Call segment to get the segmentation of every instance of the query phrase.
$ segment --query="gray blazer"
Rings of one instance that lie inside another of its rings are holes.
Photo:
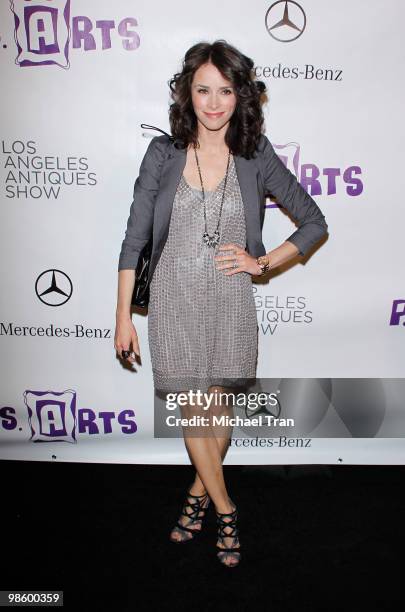
[[[267,137],[261,134],[256,158],[248,160],[241,156],[233,156],[244,206],[246,229],[246,245],[242,245],[252,256],[257,257],[266,253],[262,240],[262,232],[265,210],[265,194],[270,194],[276,197],[278,203],[290,212],[299,227],[286,239],[297,246],[301,255],[305,255],[312,246],[326,233],[328,227],[323,214],[313,199],[300,184],[295,176],[280,160]],[[167,239],[174,197],[186,163],[186,149],[177,149],[169,135],[163,134],[152,139],[143,158],[135,184],[125,236],[119,257],[118,269],[136,269],[140,252],[147,243],[153,231],[153,242],[149,270],[150,281]]]

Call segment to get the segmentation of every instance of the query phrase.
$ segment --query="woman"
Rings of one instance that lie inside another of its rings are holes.
[[[276,155],[267,137],[262,134],[263,118],[260,99],[265,84],[254,81],[253,61],[222,39],[211,44],[202,41],[187,50],[182,69],[170,82],[173,101],[170,107],[171,140],[168,135],[154,136],[142,161],[119,260],[118,295],[115,340],[115,348],[120,356],[132,346],[132,352],[127,358],[131,364],[140,353],[137,334],[131,320],[130,307],[139,253],[153,232],[153,247],[149,272],[150,290],[148,334],[155,389],[161,391],[199,390],[214,394],[255,378],[257,360],[258,328],[251,279],[299,255],[304,255],[327,231],[326,219],[316,204]],[[201,529],[202,521],[211,499],[215,506],[218,526],[217,557],[228,568],[237,565],[241,558],[236,506],[228,495],[221,466],[230,442],[230,431],[211,429],[208,435],[191,435],[188,429],[183,431],[186,447],[196,471],[195,479],[188,490],[180,517],[170,536],[173,542],[190,541]],[[292,215],[300,226],[284,243],[267,253],[261,240],[265,193],[271,193]],[[208,410],[211,426],[213,414],[230,411],[215,400]],[[192,414],[191,405],[182,409],[184,414]],[[198,409],[207,413],[207,405]]]

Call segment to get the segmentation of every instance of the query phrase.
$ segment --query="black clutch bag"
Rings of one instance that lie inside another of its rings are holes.
[[[145,308],[148,306],[149,300],[149,283],[148,278],[150,262],[152,250],[153,237],[151,237],[141,251],[139,255],[137,266],[135,273],[135,283],[131,303],[133,305]]]

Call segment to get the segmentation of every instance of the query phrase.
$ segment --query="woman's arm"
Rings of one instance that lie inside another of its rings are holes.
[[[264,176],[264,184],[266,192],[276,197],[278,203],[290,212],[294,220],[298,223],[298,228],[286,240],[283,244],[267,253],[271,268],[284,263],[298,254],[305,255],[313,245],[317,243],[327,232],[328,227],[325,217],[313,199],[300,184],[294,174],[284,165],[275,152],[268,138],[264,136],[263,162]]]
[[[118,272],[118,286],[117,297],[116,318],[117,320],[131,319],[131,304],[135,281],[135,270],[131,269],[123,269]]]
[[[140,357],[140,350],[137,332],[131,320],[131,299],[133,291],[135,278],[135,272],[131,269],[121,269],[118,274],[118,291],[116,317],[116,322],[114,338],[114,346],[119,356],[123,358],[122,351],[129,351],[132,343],[132,352]],[[131,364],[135,363],[136,359],[134,354],[130,354],[126,359]]]
[[[137,264],[140,252],[149,239],[151,234],[153,225],[154,203],[159,187],[161,170],[161,166],[163,162],[163,148],[162,143],[158,141],[161,137],[155,136],[149,144],[140,166],[139,173],[134,185],[133,196],[133,200],[131,205],[124,239],[122,243],[118,266],[118,270],[127,269],[136,269]]]
[[[134,184],[133,199],[130,209],[125,235],[121,248],[118,265],[118,288],[116,318],[130,318],[130,312],[132,296],[135,283],[135,272],[141,250],[147,243],[152,233],[153,226],[154,202],[159,188],[162,162],[164,158],[164,145],[161,141],[161,137],[156,136],[151,140],[141,163],[138,176]]]
[[[132,352],[126,359],[129,363],[134,364],[136,360],[135,354],[140,358],[140,350],[137,332],[131,320],[131,304],[133,291],[135,283],[135,272],[141,250],[147,243],[152,233],[153,227],[154,205],[160,182],[161,168],[164,159],[165,145],[161,137],[154,137],[149,144],[140,166],[139,173],[134,186],[133,197],[126,229],[125,237],[122,243],[118,266],[118,285],[116,315],[116,325],[114,339],[114,347],[121,358],[123,350],[129,351],[132,344]]]

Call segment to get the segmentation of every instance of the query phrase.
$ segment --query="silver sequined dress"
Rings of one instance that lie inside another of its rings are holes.
[[[258,336],[258,329],[251,275],[243,271],[227,276],[215,267],[214,255],[220,253],[218,247],[212,248],[203,243],[204,221],[202,191],[190,186],[182,175],[175,195],[168,236],[151,281],[148,314],[148,336],[155,390],[176,392],[199,389],[205,393],[211,385],[229,386],[230,381],[243,384],[256,376]],[[246,234],[244,209],[233,157],[231,158],[220,224],[220,245],[233,243],[246,248]],[[225,176],[214,191],[205,191],[208,234],[213,234],[218,218]]]

